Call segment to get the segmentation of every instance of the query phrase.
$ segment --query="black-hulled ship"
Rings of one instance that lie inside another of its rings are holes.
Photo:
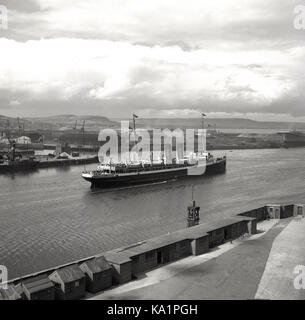
[[[110,160],[110,163],[101,163],[95,171],[86,171],[82,173],[82,177],[87,181],[91,183],[91,188],[108,188],[130,186],[144,184],[149,184],[172,180],[175,180],[190,177],[202,177],[203,175],[221,173],[226,170],[226,156],[215,158],[211,154],[206,152],[190,153],[186,156],[178,157],[178,150],[175,158],[172,159],[170,154],[167,158],[162,156],[156,161],[154,161],[152,151],[150,160],[145,160],[134,162],[112,164]],[[133,115],[133,134],[136,138],[135,120],[139,116]],[[203,124],[203,120],[206,115],[202,113],[202,129],[204,128]],[[185,147],[182,145],[182,154]],[[137,137],[134,141],[136,146]]]
[[[91,188],[110,188],[154,183],[192,177],[201,177],[205,175],[220,173],[224,172],[226,169],[226,156],[215,158],[209,154],[202,154],[195,157],[184,158],[178,163],[165,164],[164,162],[156,163],[150,163],[144,162],[125,164],[103,164],[99,165],[97,170],[93,171],[86,171],[82,173],[82,177],[87,181],[91,183]]]
[[[25,159],[10,161],[12,160],[6,160],[1,163],[0,161],[0,173],[5,173],[16,172],[21,171],[32,170],[36,168],[39,162],[39,161],[29,158],[31,159]]]
[[[36,168],[39,163],[39,160],[37,160],[33,157],[23,158],[23,156],[16,151],[16,145],[15,143],[10,141],[10,150],[7,152],[3,152],[0,156],[0,172],[1,174],[6,173],[10,173],[14,172],[32,170]]]

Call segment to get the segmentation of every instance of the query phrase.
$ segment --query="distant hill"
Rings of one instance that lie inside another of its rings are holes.
[[[112,121],[105,117],[101,116],[87,115],[83,116],[71,115],[58,115],[56,116],[42,117],[20,118],[19,122],[22,127],[24,123],[25,131],[30,130],[58,130],[62,131],[73,130],[76,124],[76,129],[80,130],[85,120],[85,131],[98,131],[104,128],[118,127],[119,125],[116,121]],[[18,119],[16,118],[8,117],[0,115],[0,131],[7,131],[8,121],[10,130],[18,130]]]
[[[69,130],[73,129],[76,124],[76,129],[80,129],[85,121],[85,131],[98,131],[103,128],[111,128],[116,127],[119,125],[116,121],[112,121],[107,118],[108,117],[89,115],[82,116],[72,115],[58,115],[54,116],[35,118],[28,118],[28,120],[44,123],[50,124],[58,130]]]
[[[9,128],[10,130],[14,130],[18,129],[18,118],[14,118],[1,115],[0,116],[0,132],[3,131],[7,130]],[[19,124],[22,128],[24,123],[24,125],[25,129],[30,127],[32,126],[32,122],[29,120],[25,119],[21,119],[19,120]]]
[[[43,117],[20,118],[19,124],[24,125],[25,131],[32,130],[57,130],[62,131],[73,130],[77,121],[76,129],[80,130],[85,120],[85,131],[98,131],[104,128],[120,128],[120,119],[112,119],[102,116],[86,115],[82,116],[69,114],[61,115]],[[264,129],[285,130],[294,129],[305,130],[305,122],[270,122],[256,121],[248,119],[236,118],[206,118],[204,121],[205,128],[216,125],[217,129]],[[201,128],[202,123],[200,118],[149,118],[137,118],[136,123],[138,128]],[[0,114],[0,132],[7,130],[8,120],[9,124],[10,130],[18,130],[18,122],[17,118],[7,117]],[[132,119],[126,119],[130,121],[130,125],[132,125]]]
[[[240,118],[205,118],[204,123],[206,129],[208,125],[212,126],[216,125],[217,129],[279,129],[277,130],[286,129],[305,129],[305,122],[266,122]],[[138,127],[151,128],[201,128],[202,124],[202,120],[199,118],[150,118],[152,119],[144,118],[137,118],[136,121]],[[120,121],[117,118],[116,121]]]

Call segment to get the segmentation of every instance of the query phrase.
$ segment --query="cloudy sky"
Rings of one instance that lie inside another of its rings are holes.
[[[133,112],[145,117],[154,116],[196,117],[201,110],[211,116],[229,116],[273,120],[296,120],[305,121],[305,30],[294,30],[293,23],[295,17],[294,8],[303,0],[153,0],[0,0],[0,4],[8,8],[8,30],[0,30],[0,114],[15,116],[35,116],[59,114],[95,114],[113,117],[127,117]]]

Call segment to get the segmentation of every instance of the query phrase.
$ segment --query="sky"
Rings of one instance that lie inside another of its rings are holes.
[[[295,6],[305,4],[305,0],[153,0],[0,0],[0,4],[8,8],[8,29],[0,29],[0,114],[11,116],[45,116],[59,114],[95,114],[114,118],[127,117],[133,112],[142,117],[198,117],[202,111],[210,117],[240,117],[258,120],[279,121],[305,121],[305,75],[305,30],[295,30],[293,22],[296,17]]]

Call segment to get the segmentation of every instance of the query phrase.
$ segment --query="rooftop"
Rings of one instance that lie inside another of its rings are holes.
[[[30,293],[33,293],[41,291],[49,288],[53,288],[54,286],[54,284],[47,278],[42,279],[38,279],[38,280],[34,278],[30,283],[30,281],[28,282],[23,284]]]
[[[85,276],[81,269],[80,269],[78,265],[74,264],[74,265],[69,266],[59,269],[55,270],[61,279],[65,282],[70,282],[82,279]]]
[[[4,289],[0,288],[0,300],[14,300],[22,298],[16,289],[14,285],[9,285],[7,289]]]
[[[101,256],[84,262],[83,264],[86,264],[93,274],[94,273],[98,273],[107,270],[111,269],[111,267],[109,263],[107,261],[104,256]]]

